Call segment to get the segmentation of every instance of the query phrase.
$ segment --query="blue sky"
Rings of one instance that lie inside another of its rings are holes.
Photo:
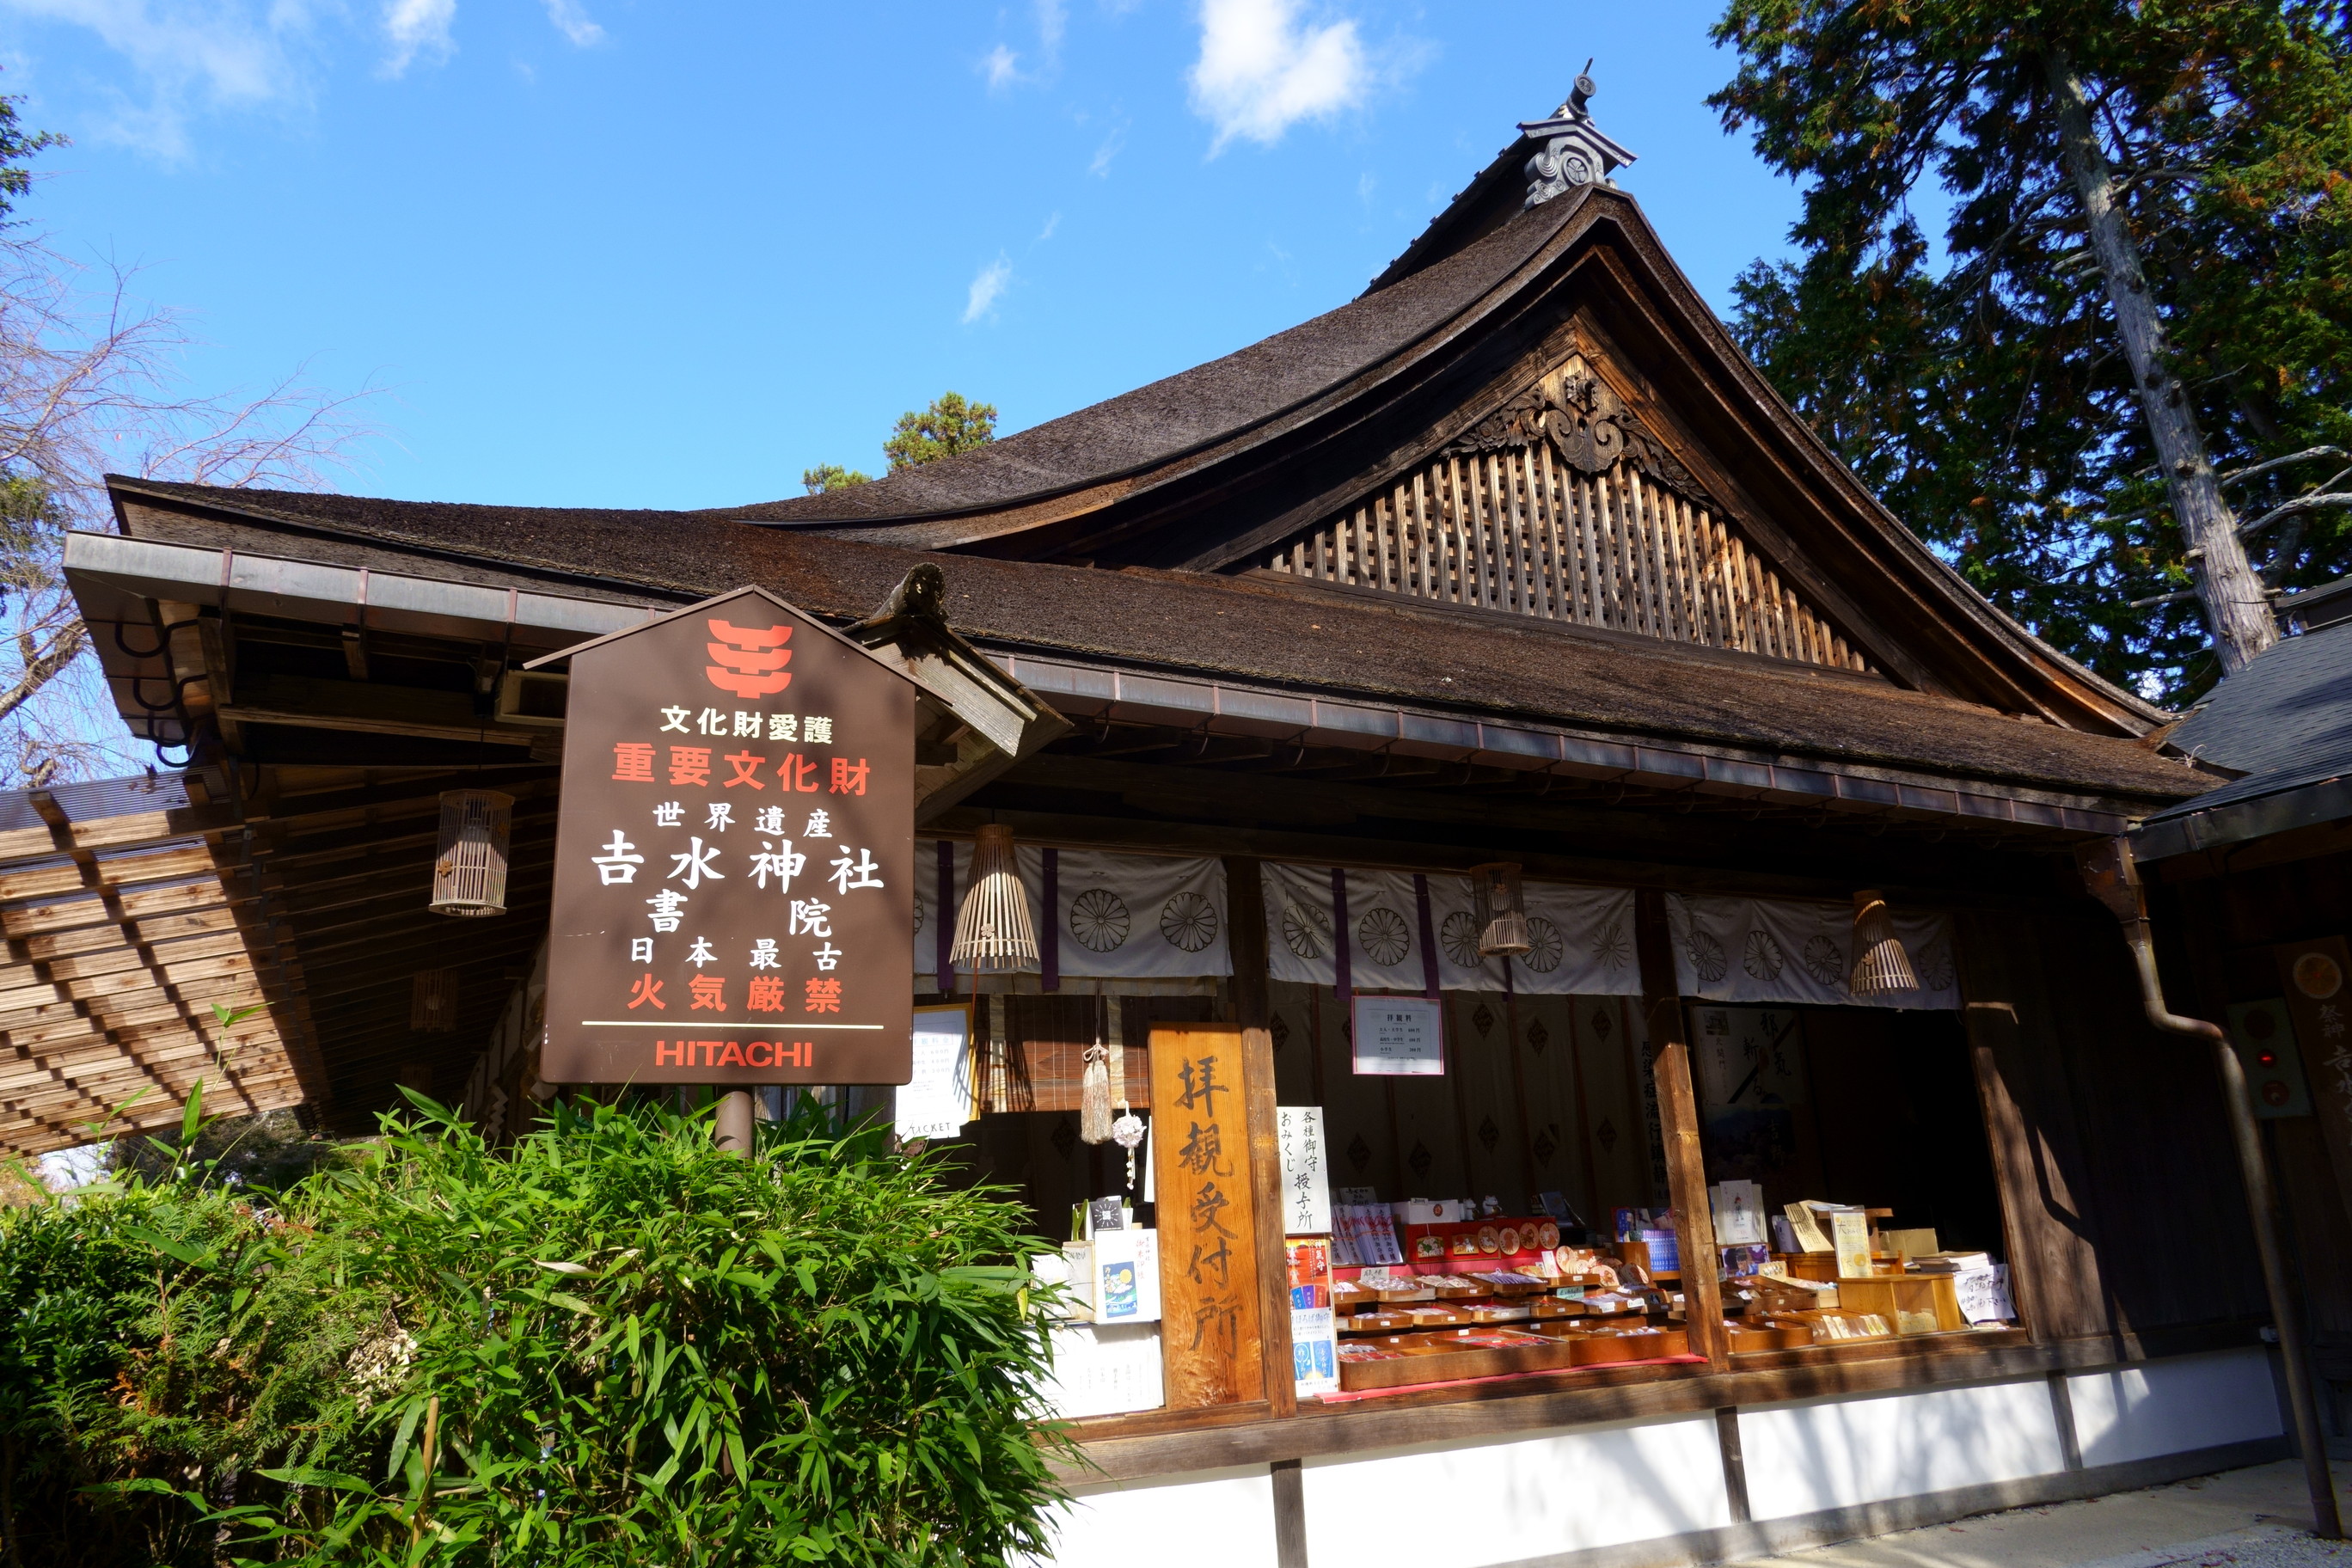
[[[1430,6],[1354,0],[1034,0],[988,5],[650,5],[605,0],[0,0],[0,89],[28,96],[27,121],[73,136],[24,210],[68,252],[142,264],[141,290],[191,315],[205,343],[185,364],[194,391],[266,384],[299,366],[327,387],[383,386],[371,416],[382,429],[338,488],[415,499],[626,506],[720,506],[797,494],[803,468],[831,460],[880,471],[879,442],[898,413],[949,387],[1000,405],[1006,431],[1039,422],[1239,347],[1349,300],[1515,132],[1557,103],[1586,57],[1596,57],[1598,121],[1642,160],[1620,176],[1717,308],[1748,259],[1781,253],[1796,199],[1702,103],[1732,68],[1706,40],[1712,6]]]

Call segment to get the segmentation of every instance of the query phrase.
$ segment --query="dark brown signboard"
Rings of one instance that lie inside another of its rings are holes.
[[[542,1079],[562,1083],[905,1083],[911,1076],[914,684],[896,669],[766,591],[749,587],[571,650]]]

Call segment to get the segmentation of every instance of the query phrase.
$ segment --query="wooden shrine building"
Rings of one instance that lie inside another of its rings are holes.
[[[1431,1563],[1685,1561],[2171,1479],[2284,1452],[2262,1291],[2210,1058],[2151,1028],[2116,922],[2083,893],[2072,854],[2225,782],[2163,742],[2170,716],[2079,668],[1992,607],[1872,497],[1757,374],[1608,174],[1626,160],[1576,100],[1523,132],[1358,300],[1235,353],[951,458],[827,494],[698,512],[461,505],[112,480],[120,533],[76,535],[67,563],[123,717],[186,763],[187,818],[249,878],[228,891],[278,961],[250,969],[326,1122],[362,1131],[409,1082],[510,1131],[555,1090],[534,1075],[564,689],[525,663],[700,598],[753,584],[902,661],[925,688],[920,779],[916,1003],[971,1005],[945,946],[982,826],[1011,828],[1044,951],[1036,966],[983,982],[969,1026],[978,1079],[963,1157],[1028,1194],[1044,1236],[1066,1235],[1071,1205],[1123,1194],[1148,1214],[1118,1149],[1077,1138],[1079,1060],[1108,1040],[1122,1098],[1145,1116],[1171,1042],[1238,1030],[1254,1295],[1213,1366],[1163,1252],[1164,1321],[1119,1343],[1074,1341],[1063,1394],[1091,1462],[1064,1534],[1066,1559],[1300,1564],[1402,1549]],[[1419,1244],[1449,1204],[1532,1216],[1603,1248],[1646,1234],[1651,1270],[1683,1296],[1683,1353],[1364,1391],[1296,1354],[1276,1113],[1318,1108],[1331,1202]],[[2005,1266],[2010,1300],[1958,1320],[1734,1342],[1708,1187],[1750,1180],[1771,1215],[1808,1199],[1873,1209],[1906,1247]],[[441,791],[493,788],[514,798],[508,914],[451,921],[426,910]],[[1433,1005],[1437,1050],[1403,1075],[1365,1069],[1363,997]],[[1916,974],[1901,994],[1854,994],[1854,895],[1879,892]],[[1516,957],[1482,952],[1467,872],[1498,861],[1521,868],[1529,938]],[[419,1027],[425,974],[450,1026]]]

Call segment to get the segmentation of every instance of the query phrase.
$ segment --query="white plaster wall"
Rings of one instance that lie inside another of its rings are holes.
[[[2063,1469],[2063,1453],[2046,1383],[2038,1377],[2029,1381],[1751,1409],[1739,1413],[1742,1447],[1753,1515],[1759,1520],[1784,1517],[1979,1484],[2025,1478]]]
[[[1045,1561],[1075,1568],[1113,1563],[1130,1568],[1277,1568],[1271,1476],[1265,1465],[1129,1482],[1075,1487],[1073,1502],[1056,1512],[1053,1521],[1054,1547]]]
[[[1731,1521],[1712,1415],[1654,1424],[1588,1428],[1515,1440],[1415,1447],[1307,1461],[1301,1471],[1309,1555],[1316,1563],[1412,1563],[1414,1568],[1470,1568],[1727,1525]]]
[[[2257,1346],[2158,1361],[2069,1375],[2069,1388],[2083,1459],[2087,1466],[2112,1464],[2278,1435],[2283,1429],[2267,1352]]]

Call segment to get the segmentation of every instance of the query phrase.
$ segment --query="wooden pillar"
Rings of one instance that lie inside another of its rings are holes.
[[[1292,1346],[1289,1331],[1289,1302],[1276,1110],[1276,1090],[1270,1022],[1268,939],[1259,860],[1234,856],[1225,859],[1229,951],[1234,967],[1231,987],[1234,1023],[1243,1029],[1245,1112],[1255,1212],[1265,1391],[1272,1415],[1295,1415],[1297,1405]]]
[[[1728,1371],[1728,1339],[1723,1326],[1718,1252],[1712,1223],[1685,1018],[1675,966],[1664,892],[1648,889],[1637,890],[1637,941],[1645,1017],[1667,1163],[1670,1196],[1675,1211],[1686,1319],[1691,1350],[1706,1357],[1712,1371]]]

